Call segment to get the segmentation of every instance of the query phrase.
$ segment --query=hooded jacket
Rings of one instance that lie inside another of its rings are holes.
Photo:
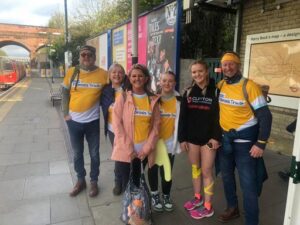
[[[214,80],[210,79],[209,83],[205,90],[203,90],[196,84],[193,85],[186,90],[183,95],[183,99],[181,105],[179,124],[179,129],[178,138],[179,142],[188,142],[197,145],[204,145],[212,138],[216,140],[220,141],[222,136],[221,128],[219,124],[219,111],[218,100],[216,96],[216,89]]]
[[[112,155],[111,159],[117,161],[127,162],[131,162],[131,155],[134,150],[134,116],[135,108],[132,91],[126,91],[123,95],[118,98],[115,103],[113,113],[113,127],[115,136]],[[142,150],[148,157],[149,168],[154,165],[155,155],[155,147],[159,137],[160,113],[158,101],[160,97],[154,96],[149,96],[152,113],[150,131],[147,139],[145,143],[142,148]]]

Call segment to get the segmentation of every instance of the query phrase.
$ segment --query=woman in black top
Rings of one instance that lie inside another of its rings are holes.
[[[186,151],[188,154],[189,160],[192,166],[192,177],[194,192],[194,197],[189,201],[184,204],[184,208],[189,211],[192,218],[199,219],[212,216],[214,213],[211,203],[213,192],[214,181],[213,174],[213,167],[217,149],[219,148],[219,142],[221,139],[221,129],[219,123],[219,115],[218,100],[216,96],[215,84],[213,79],[209,79],[208,65],[203,61],[199,60],[192,63],[190,67],[191,74],[193,81],[192,85],[184,92],[179,122],[179,134],[178,138],[182,151]],[[201,186],[203,186],[204,192],[204,199],[201,194]]]

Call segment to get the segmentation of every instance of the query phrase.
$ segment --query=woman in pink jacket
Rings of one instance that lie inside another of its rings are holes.
[[[141,160],[145,165],[148,160],[149,167],[153,166],[155,157],[154,152],[155,146],[159,136],[160,113],[158,103],[159,98],[149,91],[150,77],[148,69],[144,65],[138,64],[134,64],[131,69],[128,76],[130,83],[125,93],[116,100],[113,112],[113,127],[115,135],[112,157],[112,160],[127,162],[129,168],[132,161],[132,168],[133,182],[139,187],[139,182],[141,170]]]

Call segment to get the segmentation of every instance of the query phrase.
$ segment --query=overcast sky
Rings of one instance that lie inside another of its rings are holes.
[[[0,0],[0,23],[18,24],[27,25],[43,26],[47,26],[49,20],[51,16],[54,12],[59,10],[64,13],[64,0]],[[9,46],[1,48],[9,55],[18,56],[28,56],[28,52],[24,49],[20,47],[14,46]],[[72,10],[73,6],[76,2],[76,0],[67,0],[68,8],[68,15]]]

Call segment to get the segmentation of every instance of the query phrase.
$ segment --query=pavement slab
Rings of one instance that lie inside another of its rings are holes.
[[[21,200],[23,197],[25,181],[25,179],[16,179],[18,180],[1,181],[0,184],[0,194],[1,204],[7,201],[14,200]]]
[[[24,164],[29,163],[30,157],[30,153],[13,153],[11,154],[0,154],[0,166],[6,166],[13,165]]]
[[[49,196],[61,193],[67,193],[71,190],[72,186],[73,186],[72,181],[70,174],[59,174],[57,175],[44,176],[34,177],[30,177],[26,180],[24,194],[24,199],[30,199],[45,196]]]
[[[70,170],[69,165],[67,160],[63,160],[61,161],[54,161],[50,162],[50,175],[59,174],[70,174]]]
[[[45,199],[26,200],[14,201],[6,202],[4,207],[0,205],[0,225],[35,225],[50,224],[50,202],[49,198],[43,198]]]
[[[81,218],[80,217],[79,208],[77,204],[76,198],[70,198],[68,194],[57,194],[59,195],[54,195],[50,197],[51,205],[51,223],[55,223],[72,220]]]
[[[15,148],[15,143],[10,143],[6,144],[1,144],[0,153],[0,154],[5,153],[5,154],[12,153],[14,152]]]
[[[10,180],[23,178],[27,178],[33,176],[45,176],[49,175],[49,163],[47,162],[43,162],[41,163],[23,164],[17,165],[7,166],[4,173],[3,174],[3,180]]]
[[[58,149],[56,150],[51,151],[35,152],[31,153],[30,162],[30,163],[39,162],[54,161],[65,160],[67,159],[67,155],[65,151],[60,149]]]
[[[49,150],[49,145],[48,141],[37,140],[39,141],[35,142],[33,141],[29,143],[16,143],[14,147],[14,152],[32,152],[45,151]]]

